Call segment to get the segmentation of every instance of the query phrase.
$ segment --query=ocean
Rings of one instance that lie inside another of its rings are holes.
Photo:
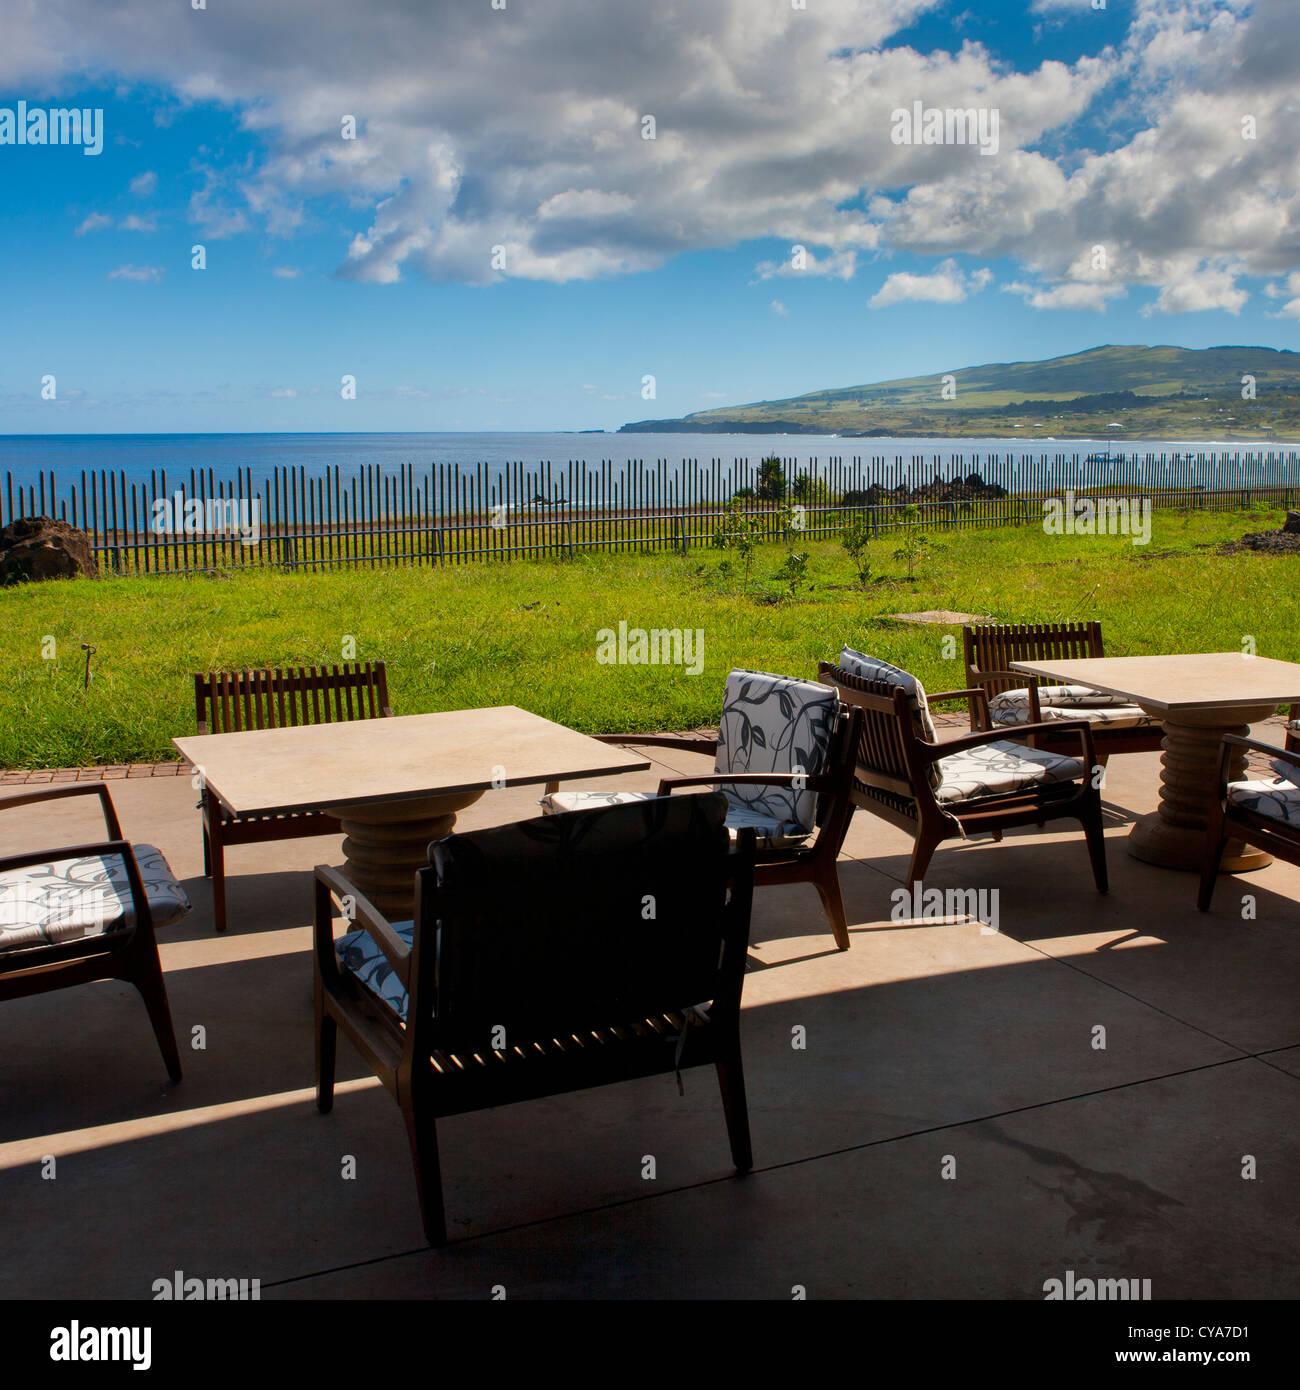
[[[717,458],[725,470],[741,459],[756,463],[770,454],[803,465],[860,459],[865,467],[879,460],[882,481],[903,466],[931,475],[937,465],[948,477],[955,467],[967,472],[988,458],[1023,463],[1103,456],[1116,457],[1222,455],[1227,468],[1236,455],[1285,454],[1295,461],[1300,445],[1279,443],[1138,440],[966,439],[872,439],[806,435],[476,432],[472,433],[365,433],[151,434],[0,436],[0,478],[10,473],[14,487],[29,485],[53,471],[61,490],[90,469],[124,470],[127,482],[145,482],[162,469],[177,482],[194,472],[211,470],[215,480],[235,479],[238,471],[250,470],[255,488],[284,468],[305,468],[310,478],[338,465],[345,478],[368,466],[394,471],[409,463],[419,475],[442,463],[469,469],[484,464],[490,478],[500,477],[508,465],[522,463],[527,469],[548,463],[557,471],[579,462],[594,470],[607,463],[620,470],[635,462],[704,465]]]

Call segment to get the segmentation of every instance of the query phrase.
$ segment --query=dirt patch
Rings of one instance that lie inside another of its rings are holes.
[[[1300,534],[1281,531],[1272,531],[1261,533],[1253,533],[1242,536],[1240,540],[1226,543],[1219,547],[1219,553],[1225,554],[1238,553],[1246,550],[1263,553],[1300,555]]]

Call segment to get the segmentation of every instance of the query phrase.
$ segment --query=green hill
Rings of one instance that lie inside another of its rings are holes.
[[[646,420],[623,425],[621,432],[673,432],[812,433],[884,437],[931,436],[1182,438],[1259,440],[1300,439],[1300,353],[1261,347],[1235,346],[1189,349],[1166,346],[1105,346],[1045,361],[990,364],[954,369],[955,397],[943,400],[944,373],[815,392],[787,399],[711,409],[672,420]],[[1255,400],[1243,399],[1243,376],[1255,377]]]

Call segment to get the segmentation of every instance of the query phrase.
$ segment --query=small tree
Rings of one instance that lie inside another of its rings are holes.
[[[848,554],[854,566],[860,587],[867,588],[872,572],[872,567],[867,552],[872,533],[870,525],[866,518],[857,515],[841,530],[841,544]]]
[[[919,511],[914,505],[908,505],[903,508],[901,513],[903,521],[902,543],[893,551],[893,559],[907,563],[907,578],[914,578],[916,563],[928,553],[931,545],[929,537],[919,529]]]
[[[740,558],[744,567],[745,583],[749,582],[753,559],[759,535],[759,526],[744,508],[740,498],[733,498],[724,512],[720,522],[714,531],[712,543],[715,548],[735,552]]]
[[[781,460],[776,455],[760,460],[757,485],[757,496],[759,500],[769,502],[780,502],[784,500],[787,489],[786,478]]]

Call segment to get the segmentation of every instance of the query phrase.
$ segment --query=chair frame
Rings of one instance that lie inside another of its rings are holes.
[[[838,858],[854,812],[852,797],[855,752],[860,737],[861,715],[841,700],[828,748],[825,772],[816,776],[762,772],[741,774],[713,773],[662,778],[657,795],[668,795],[685,788],[731,785],[798,785],[819,795],[814,820],[816,833],[812,843],[756,851],[755,888],[794,883],[810,883],[816,888],[838,949],[848,950],[851,942],[838,872]],[[595,735],[600,742],[625,747],[655,747],[717,756],[717,740],[684,738],[670,735]],[[557,791],[558,782],[547,783],[546,793]]]
[[[108,840],[0,857],[0,873],[50,861],[52,854],[60,859],[86,858],[93,855],[121,857],[125,868],[135,925],[96,936],[0,953],[0,1002],[108,979],[120,979],[134,986],[142,997],[170,1079],[174,1083],[182,1080],[182,1068],[162,973],[152,915],[133,848],[125,838],[107,785],[83,783],[28,792],[0,799],[0,810],[83,796],[98,796],[105,822]]]
[[[1230,734],[1223,736],[1220,755],[1219,776],[1220,793],[1207,820],[1206,843],[1197,901],[1199,911],[1209,912],[1225,848],[1229,839],[1241,840],[1287,862],[1300,865],[1300,826],[1262,815],[1227,800],[1233,757],[1253,751],[1295,765],[1294,780],[1300,783],[1300,747],[1283,749],[1257,739]]]
[[[1029,724],[1043,725],[1045,732],[1035,734],[1033,746],[1054,753],[1073,746],[1073,740],[1065,735],[1054,737],[1054,732],[1075,721],[1043,721],[1038,690],[1057,681],[1008,669],[1012,661],[1040,661],[1102,658],[1105,654],[1100,622],[1092,620],[1078,623],[1036,624],[984,624],[963,626],[963,654],[967,687],[980,687],[988,698],[1003,691],[1027,688],[1029,695]],[[1099,723],[1091,726],[1098,763],[1103,766],[1114,753],[1157,751],[1163,747],[1164,728],[1159,724],[1117,729]],[[985,706],[982,724],[973,704],[971,710],[971,730],[994,727]],[[999,730],[1011,730],[1025,726],[999,725]]]
[[[337,869],[316,866],[314,927],[317,1108],[322,1115],[332,1110],[338,1033],[340,1027],[400,1107],[411,1149],[424,1232],[431,1247],[447,1243],[447,1231],[436,1127],[438,1118],[704,1065],[715,1066],[733,1161],[741,1175],[752,1168],[752,1151],[739,1036],[740,1003],[748,944],[753,882],[754,832],[746,828],[728,854],[728,898],[723,911],[719,989],[705,1020],[687,1030],[687,1017],[677,1013],[646,1019],[643,1025],[621,1021],[601,1030],[530,1044],[534,1051],[449,1051],[435,1012],[440,956],[448,948],[446,920],[433,932],[424,925],[439,922],[439,891],[434,868],[417,870],[413,942],[409,949],[386,918]],[[405,1026],[350,972],[340,969],[334,948],[335,901],[349,897],[348,925],[365,930],[403,983],[408,996]],[[677,1058],[668,1044],[679,1031],[688,1039]]]
[[[853,803],[915,836],[906,882],[921,884],[935,850],[945,841],[987,831],[997,840],[1004,830],[1066,817],[1079,820],[1083,828],[1097,891],[1108,892],[1100,791],[1090,771],[1099,765],[1090,727],[1085,721],[1022,725],[1009,729],[987,729],[944,742],[928,743],[915,733],[913,702],[905,690],[888,683],[869,680],[822,661],[818,678],[836,689],[842,699],[863,711],[852,795]],[[1080,781],[1057,782],[957,803],[938,803],[928,777],[930,765],[956,752],[997,742],[1029,741],[1049,728],[1072,737],[1086,772]],[[975,688],[927,696],[928,703],[975,697]]]
[[[391,717],[384,662],[336,666],[195,673],[196,724],[198,735],[333,722],[364,718]],[[225,851],[228,846],[343,833],[339,818],[320,811],[244,817],[232,815],[203,786],[199,803],[203,828],[204,876],[212,878],[215,931],[224,932],[227,926]]]

